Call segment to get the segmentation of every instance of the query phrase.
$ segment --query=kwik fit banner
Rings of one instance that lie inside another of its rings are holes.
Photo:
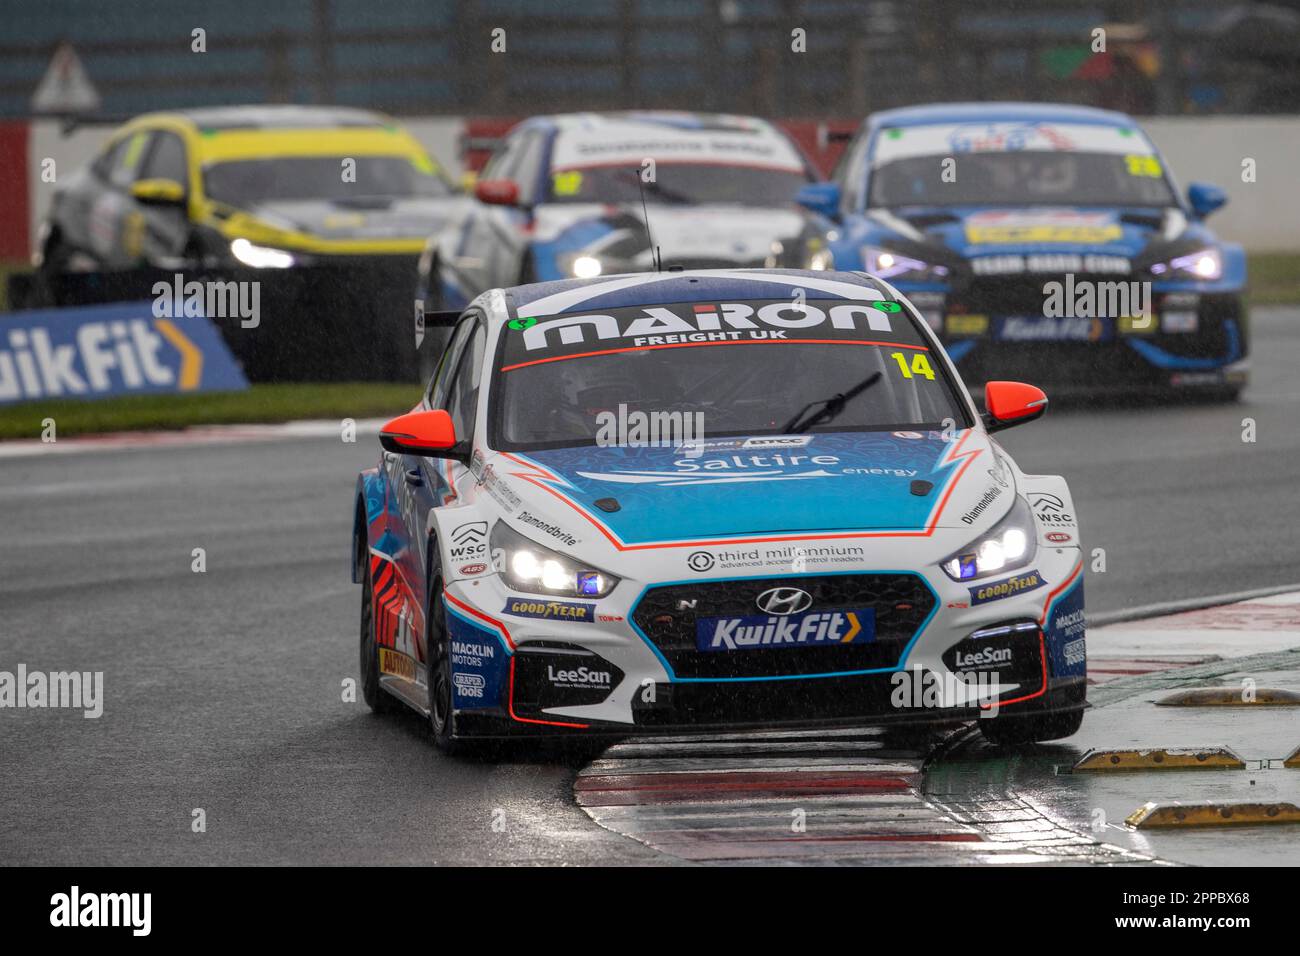
[[[249,384],[212,322],[204,316],[155,317],[152,301],[109,305],[15,312],[0,317],[0,405],[42,398],[98,398],[129,394],[244,390]]]

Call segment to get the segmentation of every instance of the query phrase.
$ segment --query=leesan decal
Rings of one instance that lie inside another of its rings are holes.
[[[1033,570],[997,581],[969,588],[972,606],[1010,597],[1041,587],[1045,583],[1037,570]]]
[[[510,597],[507,600],[502,612],[517,616],[589,623],[595,620],[595,605],[583,603]]]
[[[783,299],[709,305],[695,303],[615,309],[599,314],[566,314],[551,318],[518,317],[509,321],[502,368],[506,372],[542,359],[567,358],[609,348],[631,349],[771,340],[887,344],[924,349],[928,347],[910,321],[896,321],[892,316],[903,309],[898,302],[883,300],[859,301]]]

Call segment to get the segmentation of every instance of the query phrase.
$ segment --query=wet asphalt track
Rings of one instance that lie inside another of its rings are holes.
[[[61,711],[0,710],[0,863],[634,863],[662,859],[645,846],[597,827],[572,801],[571,782],[583,753],[508,754],[499,765],[447,761],[432,749],[417,718],[372,718],[362,704],[341,701],[341,681],[356,674],[357,591],[348,581],[346,550],[354,474],[377,457],[371,438],[352,445],[318,438],[283,441],[0,460],[0,669],[105,671],[106,705],[101,720]],[[1088,576],[1091,612],[1300,581],[1300,379],[1300,309],[1257,311],[1254,326],[1254,385],[1241,405],[1123,409],[1074,408],[1005,435],[1004,442],[1026,471],[1061,472],[1071,481],[1087,547],[1106,549],[1106,573]],[[1256,419],[1258,442],[1241,442],[1242,417]],[[190,571],[195,547],[206,548],[207,573]],[[206,833],[191,832],[192,809],[206,812]]]

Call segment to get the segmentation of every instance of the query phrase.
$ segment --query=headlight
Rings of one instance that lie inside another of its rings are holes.
[[[834,258],[832,253],[829,249],[823,248],[812,252],[809,256],[806,268],[810,270],[822,271],[834,269]]]
[[[559,596],[598,598],[608,595],[618,583],[618,578],[580,563],[538,544],[514,531],[499,520],[492,529],[490,543],[493,565],[511,589],[529,593]]]
[[[1180,274],[1202,280],[1216,280],[1222,276],[1222,259],[1220,251],[1214,248],[1206,248],[1165,262],[1152,265],[1150,270],[1153,275],[1162,276],[1171,273]]]
[[[932,264],[877,247],[863,246],[862,251],[866,271],[885,279],[903,276],[917,280],[942,279],[948,275],[948,268]]]
[[[294,264],[295,259],[293,255],[283,250],[256,245],[243,238],[237,238],[231,242],[231,253],[237,260],[253,268],[288,268]]]
[[[957,581],[973,580],[1012,570],[1029,564],[1035,556],[1037,535],[1033,517],[1027,502],[1018,496],[1016,502],[1006,517],[992,530],[943,562],[941,567],[949,577]]]
[[[569,270],[574,277],[581,278],[595,278],[602,274],[603,265],[600,259],[590,255],[578,255],[569,263]]]

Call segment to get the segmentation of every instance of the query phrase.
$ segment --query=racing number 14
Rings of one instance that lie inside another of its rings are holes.
[[[911,359],[910,367],[906,356],[901,352],[890,353],[892,358],[896,360],[905,379],[911,379],[915,374],[934,381],[935,374],[925,354],[921,352],[914,352]]]

